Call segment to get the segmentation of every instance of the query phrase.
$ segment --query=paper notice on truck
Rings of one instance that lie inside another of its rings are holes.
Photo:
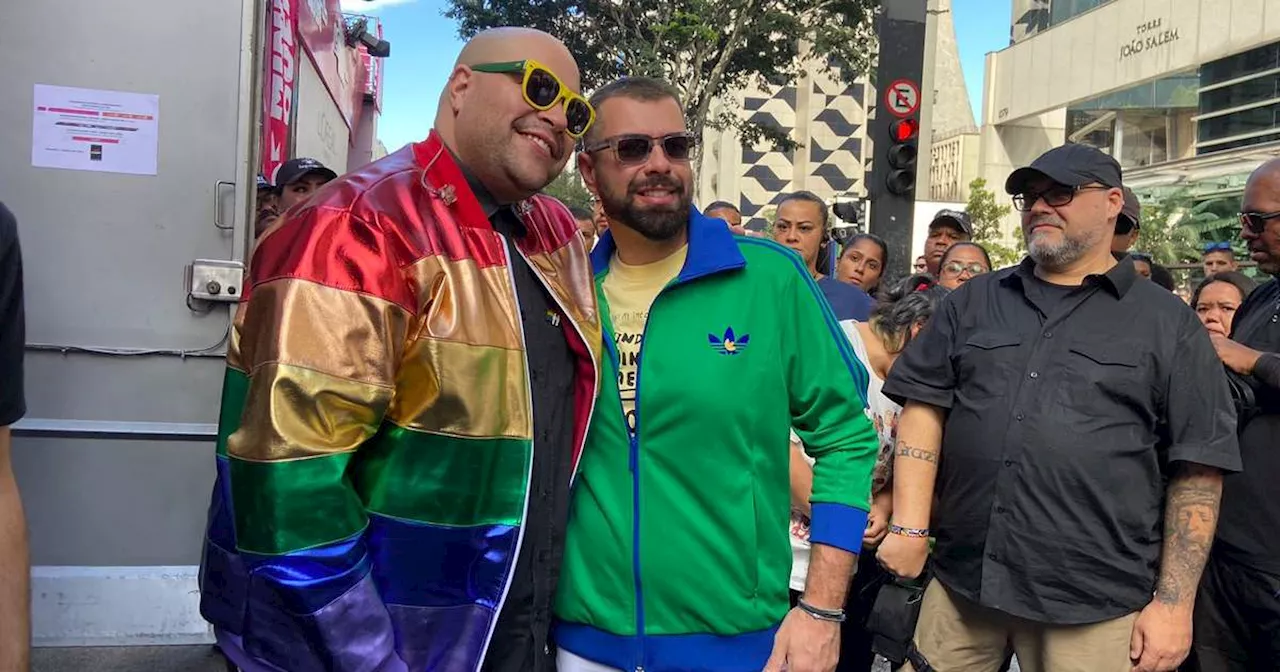
[[[37,167],[146,175],[157,174],[159,102],[158,95],[74,88],[38,84],[34,86],[32,165]]]

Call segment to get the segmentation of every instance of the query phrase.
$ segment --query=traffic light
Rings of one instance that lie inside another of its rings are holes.
[[[910,196],[914,189],[916,176],[916,164],[918,153],[919,120],[913,117],[893,121],[889,128],[890,144],[886,157],[890,169],[886,176],[886,187],[890,193],[900,196]]]

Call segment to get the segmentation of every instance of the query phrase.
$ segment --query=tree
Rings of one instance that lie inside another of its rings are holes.
[[[765,139],[780,149],[794,149],[798,144],[775,125],[742,119],[736,109],[711,114],[711,102],[724,93],[752,84],[794,82],[806,62],[798,46],[803,39],[828,72],[837,67],[841,78],[851,83],[869,70],[875,37],[871,21],[880,4],[879,0],[538,0],[450,0],[444,15],[459,22],[459,35],[464,39],[493,26],[523,26],[540,29],[563,40],[579,63],[584,91],[591,91],[624,75],[644,75],[665,79],[680,91],[690,130],[700,141],[705,127],[737,129],[745,147]]]
[[[1232,241],[1236,258],[1248,258],[1244,243],[1237,237],[1234,200],[1227,198],[1214,198],[1197,201],[1188,189],[1182,189],[1142,205],[1140,234],[1134,249],[1150,254],[1155,261],[1163,265],[1199,262],[1205,242]]]
[[[554,197],[569,206],[577,206],[589,211],[592,209],[592,195],[583,184],[579,175],[576,171],[564,170],[548,185],[543,189],[543,193]]]
[[[1020,237],[1013,247],[1007,245],[1007,239],[1000,228],[1000,222],[1012,212],[1011,205],[998,205],[992,192],[986,189],[986,179],[976,178],[969,184],[970,194],[966,209],[973,226],[973,241],[982,245],[987,251],[997,269],[1018,263],[1025,254],[1025,242]]]

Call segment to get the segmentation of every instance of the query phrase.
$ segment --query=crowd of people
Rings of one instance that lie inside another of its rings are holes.
[[[1138,204],[1114,158],[1082,144],[1058,146],[1009,176],[1004,186],[1020,216],[1028,256],[1014,267],[995,269],[964,211],[939,211],[909,277],[892,279],[885,241],[857,233],[833,256],[828,204],[808,191],[781,196],[767,235],[749,233],[733,204],[692,205],[694,136],[688,132],[678,92],[662,80],[628,76],[582,96],[575,57],[550,34],[508,27],[479,33],[459,54],[427,138],[345,176],[304,157],[259,180],[256,245],[227,360],[213,493],[200,575],[201,607],[232,670],[590,672],[871,670],[877,652],[914,672],[999,670],[1117,672],[1277,670],[1280,660],[1280,499],[1269,486],[1280,466],[1280,279],[1256,283],[1238,271],[1229,243],[1204,248],[1205,277],[1185,304],[1161,281],[1158,264],[1130,251],[1141,225]],[[1240,235],[1260,273],[1280,277],[1280,159],[1259,166],[1243,192]],[[541,193],[572,159],[594,199],[594,210],[574,210]],[[0,406],[0,422],[21,414],[12,400]]]

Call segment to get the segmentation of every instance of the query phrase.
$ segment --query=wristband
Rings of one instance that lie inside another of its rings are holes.
[[[889,525],[889,533],[912,538],[928,538],[930,535],[930,529],[908,528],[893,524]]]
[[[830,622],[841,623],[845,622],[846,618],[846,614],[842,609],[836,610],[830,610],[820,609],[805,602],[803,598],[797,599],[797,607],[814,619]]]

